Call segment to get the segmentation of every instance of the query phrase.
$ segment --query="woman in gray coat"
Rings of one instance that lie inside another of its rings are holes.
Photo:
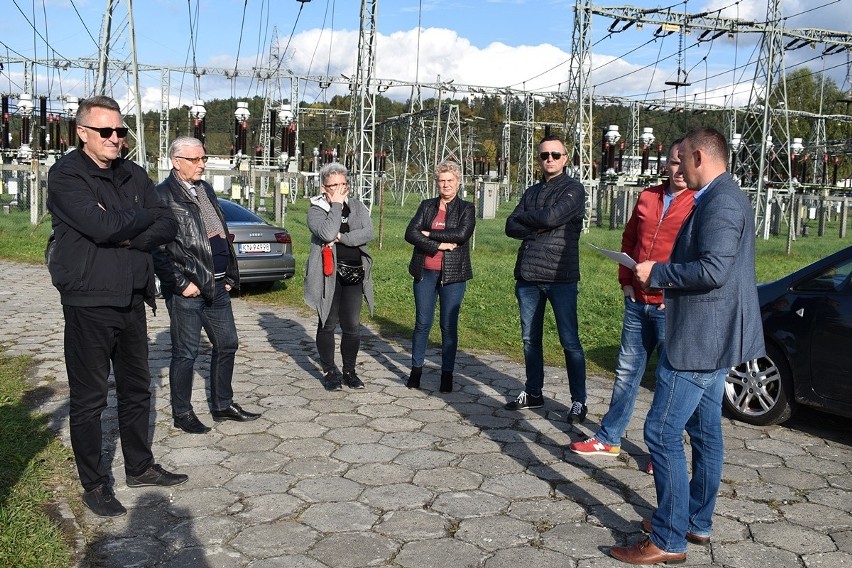
[[[320,171],[321,195],[312,198],[306,220],[311,234],[310,252],[306,267],[304,287],[304,301],[318,313],[318,327],[316,335],[317,348],[322,367],[324,387],[329,390],[340,390],[344,382],[351,388],[364,388],[364,384],[354,371],[360,344],[360,318],[363,296],[372,316],[373,308],[373,284],[371,272],[372,262],[367,245],[375,236],[368,208],[360,201],[349,196],[349,188],[346,180],[347,170],[341,163],[334,162],[324,166]],[[343,366],[342,376],[334,361],[335,345],[335,332],[339,322],[342,332],[340,347]]]

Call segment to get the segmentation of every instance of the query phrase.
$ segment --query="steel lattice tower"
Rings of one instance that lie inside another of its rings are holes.
[[[132,88],[131,93],[134,102],[135,128],[130,130],[135,141],[135,147],[131,149],[129,157],[142,166],[147,168],[147,158],[146,154],[139,79],[132,0],[124,0],[127,14],[127,22],[126,31],[130,46],[129,61]],[[120,42],[112,37],[112,23],[116,6],[114,0],[107,0],[102,24],[95,95],[111,95],[112,85],[117,82],[117,78],[113,79],[109,76],[111,71],[116,74],[124,72],[116,70],[111,59],[111,46]]]
[[[425,198],[429,189],[427,172],[428,166],[428,157],[425,121],[420,86],[416,83],[412,88],[409,109],[409,114],[406,132],[406,139],[403,168],[402,204],[410,186],[421,198]]]
[[[569,105],[566,110],[566,136],[573,132],[575,137],[567,150],[575,161],[576,176],[584,186],[586,197],[583,231],[587,232],[590,224],[592,207],[591,192],[593,186],[592,173],[593,167],[592,130],[593,124],[592,119],[593,97],[589,87],[591,63],[590,59],[591,53],[591,0],[577,0],[575,5],[574,24],[572,39],[571,63],[568,92],[570,97],[574,97],[574,106]]]
[[[361,0],[360,27],[356,73],[352,80],[350,123],[347,135],[346,150],[347,156],[351,151],[352,159],[351,174],[355,181],[356,192],[371,211],[374,199],[373,195],[375,168],[374,146],[375,140],[375,92],[371,85],[375,70],[376,46],[376,17],[378,0]]]
[[[790,154],[790,134],[785,71],[784,67],[783,20],[781,14],[781,0],[769,0],[767,11],[767,28],[763,35],[748,107],[743,124],[741,155],[738,174],[743,187],[754,186],[756,190],[754,203],[756,232],[765,239],[769,239],[772,208],[780,195],[793,195],[794,191]],[[774,173],[770,160],[777,167]],[[778,186],[773,178],[780,178]]]

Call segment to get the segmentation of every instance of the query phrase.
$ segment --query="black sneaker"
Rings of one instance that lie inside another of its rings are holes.
[[[356,389],[364,389],[365,386],[362,380],[358,377],[354,371],[343,371],[343,381],[349,388]]]
[[[539,408],[543,407],[544,400],[543,395],[535,396],[529,394],[525,391],[522,391],[516,400],[512,401],[505,405],[505,410],[515,410]]]
[[[328,371],[323,371],[323,379],[322,381],[325,389],[329,391],[342,390],[343,386],[341,380],[341,376],[339,371],[335,368]]]
[[[127,476],[126,483],[129,487],[158,486],[174,486],[182,484],[188,480],[188,476],[184,474],[177,474],[169,472],[163,468],[158,464],[153,464],[144,472],[138,476]]]
[[[95,514],[102,517],[118,517],[126,514],[126,509],[116,498],[111,488],[105,485],[102,485],[92,490],[84,492],[82,499],[83,503]]]
[[[577,401],[573,402],[569,413],[566,421],[570,424],[577,424],[581,423],[585,420],[587,413],[588,409],[586,405]]]

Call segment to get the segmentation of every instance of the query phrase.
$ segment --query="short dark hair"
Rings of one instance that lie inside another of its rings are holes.
[[[559,142],[563,150],[563,154],[567,154],[567,148],[563,140],[559,136],[553,135],[548,135],[541,139],[538,145],[539,148],[543,143],[548,142]]]
[[[83,122],[87,119],[89,114],[93,108],[103,108],[121,113],[121,109],[118,103],[113,98],[103,95],[97,95],[80,100],[76,115],[78,123]]]
[[[700,148],[706,152],[709,156],[726,163],[728,158],[728,145],[725,136],[717,130],[711,127],[697,127],[692,129],[685,135],[684,140],[688,142],[694,148]]]
[[[546,136],[540,140],[539,145],[546,142],[551,142],[555,141],[561,143],[565,148],[565,144],[563,140],[559,136],[555,135],[548,135]]]

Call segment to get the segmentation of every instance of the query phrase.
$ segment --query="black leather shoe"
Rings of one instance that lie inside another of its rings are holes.
[[[191,410],[189,413],[181,416],[174,416],[174,426],[182,430],[187,433],[194,434],[201,434],[209,432],[211,428],[202,423],[194,413]]]
[[[222,421],[231,420],[243,422],[257,419],[261,415],[258,413],[254,413],[246,411],[237,404],[233,402],[228,408],[221,410],[212,410],[211,414],[214,420],[218,422]]]
[[[136,476],[127,476],[126,483],[129,487],[158,486],[175,486],[185,483],[188,479],[188,475],[171,473],[158,464],[152,464],[147,470],[140,475]]]
[[[85,505],[95,514],[102,517],[117,517],[126,514],[126,509],[116,498],[111,488],[105,485],[102,485],[90,491],[84,492],[82,500]]]

